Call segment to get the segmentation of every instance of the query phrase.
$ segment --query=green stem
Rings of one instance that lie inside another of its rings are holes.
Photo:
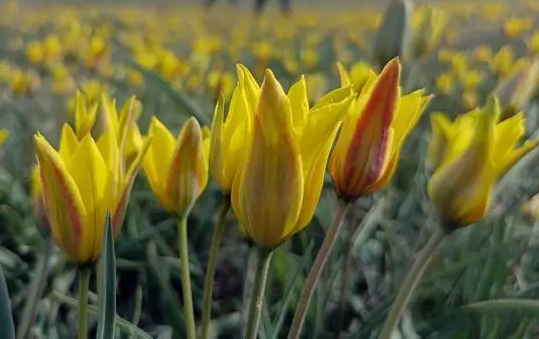
[[[291,327],[288,335],[288,339],[298,339],[301,333],[307,310],[310,300],[317,285],[321,274],[329,256],[335,243],[343,223],[345,217],[349,207],[348,203],[340,202],[333,220],[333,223],[327,233],[308,276],[297,306]]]
[[[91,270],[89,267],[79,267],[79,289],[78,293],[79,311],[78,334],[78,339],[87,339],[87,313],[88,293]]]
[[[344,328],[346,308],[348,297],[348,293],[350,282],[350,274],[352,259],[351,251],[352,243],[352,234],[345,234],[343,245],[342,273],[341,290],[341,296],[339,310],[339,324],[337,338],[341,338]]]
[[[249,307],[248,317],[243,338],[246,339],[256,339],[262,309],[265,287],[272,255],[272,251],[270,250],[258,248],[257,251],[257,260],[255,278],[251,295],[251,299]]]
[[[201,339],[208,339],[209,325],[211,318],[211,313],[212,299],[214,283],[215,271],[220,241],[221,241],[226,216],[230,208],[230,197],[228,195],[223,196],[223,200],[212,236],[208,262],[207,267],[205,281],[203,301],[201,332]]]
[[[390,310],[383,327],[379,339],[390,339],[400,319],[401,315],[414,291],[422,277],[429,262],[438,247],[447,233],[440,227],[436,231],[430,238],[425,246],[418,255],[409,270],[404,280],[401,284]]]
[[[190,269],[189,262],[188,244],[187,229],[187,221],[188,215],[186,214],[180,217],[178,225],[179,243],[179,254],[181,262],[181,269],[184,313],[187,331],[187,339],[196,339],[196,330],[194,317],[193,304],[191,289]]]

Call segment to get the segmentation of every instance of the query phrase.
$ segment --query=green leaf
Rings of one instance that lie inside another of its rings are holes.
[[[463,306],[464,309],[468,311],[484,313],[512,312],[518,311],[522,311],[539,314],[539,301],[530,299],[498,299],[494,300],[489,300],[478,302],[473,303]]]
[[[116,263],[114,245],[114,239],[111,220],[110,210],[107,214],[105,230],[103,237],[103,250],[100,267],[101,271],[100,280],[100,290],[98,308],[98,312],[100,316],[98,323],[97,338],[102,339],[109,339],[114,338],[116,309]]]
[[[17,331],[17,339],[23,339],[27,337],[35,318],[37,304],[41,300],[49,274],[49,270],[47,266],[48,261],[54,248],[53,239],[48,239],[45,244],[44,250],[40,257],[35,269],[32,273],[32,278],[29,289],[23,312],[18,324]]]
[[[288,308],[288,306],[291,302],[293,297],[297,295],[293,292],[295,292],[298,286],[303,287],[302,285],[298,285],[297,283],[301,277],[304,277],[299,273],[305,272],[305,270],[311,262],[311,255],[314,245],[315,244],[311,241],[308,246],[303,256],[297,266],[294,270],[294,274],[290,280],[290,282],[285,292],[284,292],[280,307],[277,313],[276,321],[274,326],[273,331],[269,337],[271,339],[278,339],[280,331],[284,323],[285,318]]]
[[[5,339],[15,339],[15,334],[12,315],[11,308],[11,302],[2,268],[0,267],[0,338]]]
[[[388,61],[395,57],[404,55],[409,44],[411,14],[413,10],[412,4],[405,0],[392,0],[388,5],[385,11],[383,21],[376,35],[374,40],[373,53],[374,60],[381,69]]]
[[[163,258],[159,257],[155,241],[151,241],[147,247],[148,265],[159,286],[159,295],[165,317],[167,324],[171,326],[176,334],[184,336],[186,332],[184,315],[177,296],[170,283],[169,278],[169,274],[163,270]]]
[[[141,329],[134,325],[128,321],[116,315],[115,320],[116,326],[125,334],[133,336],[136,339],[152,339],[152,337]],[[57,291],[52,291],[52,297],[56,300],[74,309],[78,309],[78,299],[67,296]],[[91,305],[87,305],[88,314],[93,316],[98,319],[99,316],[99,311],[97,307]]]

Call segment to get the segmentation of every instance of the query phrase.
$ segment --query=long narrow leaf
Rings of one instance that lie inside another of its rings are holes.
[[[111,221],[111,216],[110,211],[107,214],[105,230],[103,237],[103,250],[100,268],[102,271],[100,275],[100,290],[98,310],[100,317],[98,321],[98,325],[97,338],[102,339],[114,339],[116,308],[116,263],[114,245],[114,240]]]
[[[5,339],[15,339],[15,334],[12,315],[11,306],[11,302],[2,268],[0,267],[0,338]]]
[[[299,274],[304,271],[311,261],[311,254],[314,244],[311,240],[306,250],[304,255],[298,265],[283,296],[280,307],[277,313],[277,317],[273,329],[273,331],[269,337],[271,339],[278,339],[280,331],[284,323],[285,318],[288,307],[294,295],[295,290],[297,285],[296,284],[301,275]]]
[[[463,308],[468,311],[478,312],[485,313],[508,312],[522,311],[534,313],[539,313],[539,300],[523,299],[498,299],[496,300],[489,300],[478,302],[472,303],[464,306]]]

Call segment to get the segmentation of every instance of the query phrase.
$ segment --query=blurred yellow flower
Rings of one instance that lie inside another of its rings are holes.
[[[454,122],[450,122],[444,114],[439,113],[431,115],[432,133],[429,154],[429,161],[434,170],[428,184],[428,193],[433,204],[438,208],[445,222],[445,226],[451,229],[465,226],[475,222],[482,218],[488,209],[491,192],[497,180],[504,174],[521,158],[537,146],[537,142],[525,142],[522,146],[518,146],[524,134],[524,116],[520,113],[502,122],[498,122],[500,110],[496,97],[491,97],[484,108],[476,109],[458,117]]]
[[[531,53],[536,55],[539,54],[539,31],[537,31],[533,33],[528,42],[528,49],[530,52]]]
[[[26,50],[26,57],[29,62],[33,64],[39,64],[43,61],[44,55],[45,52],[41,43],[36,41],[32,41],[27,45]]]
[[[481,45],[477,46],[474,50],[474,57],[476,61],[487,63],[490,62],[493,56],[493,52],[489,45]]]
[[[525,109],[528,104],[539,92],[539,57],[536,57],[533,61],[528,63],[525,67],[519,69],[510,76],[504,79],[502,79],[494,91],[500,102],[502,110],[502,120],[512,115],[521,110]]]
[[[462,103],[464,107],[466,110],[470,110],[477,106],[478,104],[478,97],[477,90],[475,89],[468,89],[463,91],[462,96]]]
[[[428,56],[438,44],[448,20],[446,14],[438,9],[428,6],[421,6],[415,10],[412,19],[411,47],[410,50],[412,59],[419,59]]]
[[[492,71],[497,77],[502,78],[507,76],[510,74],[515,62],[514,52],[510,46],[506,46],[499,50],[491,61],[489,65]]]
[[[477,88],[481,82],[482,76],[483,75],[479,72],[481,71],[473,70],[467,70],[467,71],[460,74],[460,79],[464,90],[473,90]]]
[[[509,39],[515,39],[519,38],[527,31],[533,26],[533,21],[527,18],[511,18],[505,22],[504,26],[504,30],[505,36]]]
[[[0,146],[5,143],[5,142],[9,136],[9,131],[4,129],[0,129]]]
[[[455,86],[456,80],[452,73],[447,73],[447,72],[440,75],[436,78],[436,88],[437,92],[443,95],[447,96],[453,93]]]
[[[144,82],[143,76],[140,72],[135,70],[129,69],[127,72],[127,79],[129,84],[135,87],[140,87]]]

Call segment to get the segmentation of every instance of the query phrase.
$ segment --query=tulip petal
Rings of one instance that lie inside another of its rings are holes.
[[[253,115],[257,107],[258,99],[260,95],[260,88],[258,84],[250,72],[245,66],[239,64],[237,65],[238,81],[243,94],[243,98],[247,109],[247,113],[251,116]]]
[[[343,87],[345,88],[341,88],[333,90],[323,96],[311,109],[311,110],[315,110],[330,104],[338,103],[341,102],[352,94],[351,88],[349,87]]]
[[[175,145],[175,139],[169,130],[155,117],[153,117],[150,125],[149,134],[153,136],[153,141],[150,146],[143,161],[143,167],[151,187],[153,191],[164,204],[166,199],[165,191],[166,179]]]
[[[320,151],[326,143],[347,113],[347,109],[353,101],[353,97],[350,96],[340,102],[330,104],[314,109],[309,113],[305,128],[301,137],[300,146],[302,155],[303,169],[305,173],[309,173],[312,166],[320,155]]]
[[[430,100],[430,97],[424,97],[424,90],[419,90],[407,95],[403,96],[400,101],[398,110],[396,111],[392,125],[394,129],[394,136],[391,148],[390,156],[393,157],[394,155],[402,146],[406,137],[415,126],[417,123],[427,104]]]
[[[293,123],[296,133],[301,133],[306,122],[307,117],[309,110],[309,104],[305,80],[305,77],[302,75],[299,81],[292,85],[287,95],[291,106]]]
[[[116,237],[119,234],[121,226],[123,223],[132,187],[137,174],[140,169],[143,159],[144,159],[153,139],[151,134],[145,141],[140,151],[128,169],[125,176],[123,177],[123,181],[117,198],[113,205],[114,209],[112,219],[113,233]],[[101,247],[96,247],[93,253],[101,253]]]
[[[64,123],[61,134],[59,145],[59,153],[62,160],[67,163],[75,152],[79,145],[79,141],[75,133],[70,126],[66,123]]]
[[[341,87],[349,87],[351,83],[348,73],[346,70],[346,69],[342,63],[341,62],[337,62],[336,65]]]
[[[116,99],[111,97],[106,93],[102,93],[100,96],[100,113],[99,118],[100,122],[99,123],[101,127],[101,131],[105,131],[112,128],[115,132],[119,130],[119,126],[118,115],[116,109]]]
[[[525,134],[524,117],[521,111],[510,118],[503,121],[496,126],[496,133],[497,133],[495,146],[497,159],[503,160],[499,163],[504,163],[503,158],[508,154],[516,148],[520,140]]]
[[[431,127],[431,133],[429,147],[429,162],[432,167],[435,168],[439,166],[445,157],[447,150],[450,146],[450,141],[452,141],[452,127],[451,122],[444,114],[440,113],[434,113],[430,115]]]
[[[214,179],[222,186],[223,178],[223,140],[224,110],[224,103],[225,99],[223,94],[221,93],[215,108],[214,115],[212,120],[210,142],[209,164],[210,172]],[[236,88],[232,96],[237,95]]]
[[[39,165],[41,184],[42,188],[43,200],[49,221],[52,234],[57,244],[71,257],[76,260],[80,259],[79,250],[81,245],[84,240],[82,238],[86,212],[79,190],[75,182],[67,170],[58,152],[47,142],[43,136],[37,134],[34,138],[34,143]]]
[[[82,260],[87,262],[93,258],[95,242],[100,242],[105,220],[106,209],[108,200],[111,198],[107,193],[108,176],[109,171],[105,162],[96,144],[90,135],[86,135],[82,140],[78,148],[67,165],[67,168],[80,192],[86,213],[86,221],[85,226],[82,230],[82,241],[79,245],[79,253]]]
[[[300,214],[295,229],[288,229],[285,238],[287,238],[293,234],[298,232],[308,225],[314,214],[322,191],[327,162],[333,143],[338,131],[338,123],[329,133],[322,144],[316,148],[318,152],[314,153],[316,157],[312,162],[306,171],[306,167],[304,167],[304,175],[305,179],[304,186],[304,195]]]
[[[84,96],[79,92],[77,92],[75,100],[75,127],[77,138],[81,139],[85,136],[90,133],[95,123],[97,115],[97,104],[93,104],[89,109],[88,104]]]
[[[195,118],[191,117],[185,123],[179,135],[170,165],[167,177],[166,186],[166,194],[170,206],[165,206],[169,211],[182,214],[188,212],[207,184],[207,165],[205,158],[203,147],[202,134],[199,123]]]

